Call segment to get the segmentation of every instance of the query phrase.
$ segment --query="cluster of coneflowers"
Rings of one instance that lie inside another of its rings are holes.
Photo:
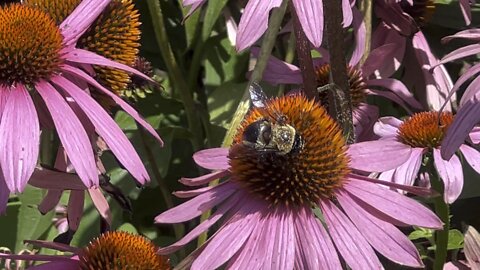
[[[374,10],[380,21],[369,38],[362,15],[355,7],[355,1],[342,0],[343,28],[353,28],[353,49],[346,68],[350,91],[355,142],[348,144],[339,125],[329,111],[333,105],[328,92],[319,92],[317,98],[307,98],[302,86],[304,78],[301,68],[271,56],[262,79],[269,84],[291,84],[295,89],[280,97],[264,98],[261,93],[252,91],[252,106],[238,127],[231,146],[198,151],[193,157],[197,165],[213,172],[194,178],[182,178],[180,182],[195,189],[176,192],[176,196],[187,201],[158,215],[154,223],[182,223],[196,218],[208,211],[213,212],[181,239],[167,247],[157,247],[144,237],[121,232],[104,233],[82,249],[59,243],[31,240],[30,244],[69,253],[61,256],[0,254],[0,258],[49,261],[29,269],[169,269],[168,254],[174,253],[216,225],[217,229],[205,243],[179,263],[178,269],[281,269],[382,269],[382,263],[378,254],[400,265],[418,268],[425,266],[416,247],[399,227],[414,226],[448,232],[448,214],[435,213],[409,195],[437,197],[437,208],[446,208],[461,195],[463,184],[463,166],[460,155],[480,174],[480,154],[474,146],[480,142],[480,128],[475,127],[480,113],[480,64],[472,66],[453,84],[443,64],[480,52],[480,44],[469,45],[438,59],[431,50],[421,29],[433,12],[434,4],[429,0],[375,1]],[[75,232],[82,217],[85,192],[89,194],[100,215],[109,223],[110,216],[108,204],[100,187],[106,185],[101,153],[109,150],[141,186],[149,182],[149,176],[136,150],[111,116],[111,107],[120,107],[162,144],[159,134],[136,111],[127,100],[137,91],[132,81],[138,86],[152,81],[146,64],[137,57],[139,45],[138,13],[130,0],[29,1],[0,6],[0,212],[5,212],[9,194],[22,192],[27,184],[49,190],[38,209],[44,214],[57,206],[63,191],[70,190],[63,231]],[[332,70],[329,52],[323,41],[324,23],[323,2],[316,0],[292,0],[290,4],[300,27],[316,56],[311,62],[318,88],[329,85]],[[248,0],[236,31],[236,47],[239,52],[251,48],[252,58],[260,57],[260,49],[253,46],[267,29],[270,11],[283,5],[281,0]],[[60,140],[54,171],[38,165],[41,131],[55,130]],[[368,102],[367,96],[381,96],[399,105],[408,115],[402,119],[387,116],[379,117],[379,109]],[[294,139],[286,151],[278,145],[270,146],[276,127],[287,128]],[[480,41],[480,29],[469,29],[444,38],[445,42],[457,38]],[[472,77],[455,113],[455,92]],[[188,17],[207,0],[184,0],[183,4],[191,7]],[[460,0],[466,23],[470,23],[470,2]],[[371,38],[371,50],[366,58],[365,41]],[[405,70],[400,76],[393,75],[400,69]],[[273,129],[264,134],[264,126]],[[257,147],[258,139],[266,144]]]

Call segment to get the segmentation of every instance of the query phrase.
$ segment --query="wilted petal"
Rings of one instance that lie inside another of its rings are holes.
[[[464,104],[460,108],[455,116],[453,123],[449,127],[445,136],[442,142],[441,152],[443,159],[449,160],[455,152],[459,149],[460,145],[464,143],[466,138],[474,127],[478,122],[478,115],[480,115],[480,104],[479,97],[475,96]]]
[[[463,143],[460,147],[460,150],[465,158],[465,159],[476,172],[480,174],[480,153],[475,149],[471,147],[464,144]]]
[[[40,138],[40,130],[38,118],[33,102],[28,91],[25,86],[18,84],[16,88],[11,88],[9,96],[3,111],[0,123],[0,165],[6,183],[10,191],[15,192],[22,192],[34,170],[37,162],[39,150]]]
[[[352,269],[381,269],[382,265],[379,261],[377,256],[364,237],[345,215],[329,200],[322,200],[320,204],[321,209],[327,225],[328,230],[332,238],[335,245],[339,251],[343,258]]]
[[[322,42],[323,34],[324,19],[323,14],[323,4],[321,0],[292,0],[294,7],[303,30],[306,36],[313,45],[315,47],[320,47]]]
[[[416,201],[394,191],[386,189],[374,184],[362,181],[357,181],[353,179],[344,185],[344,189],[351,195],[391,218],[406,224],[435,229],[442,228],[442,223],[438,217],[430,210]]]
[[[442,158],[439,149],[433,149],[434,166],[442,179],[443,180],[445,189],[444,194],[444,198],[445,202],[449,203],[453,203],[458,197],[462,191],[464,179],[463,178],[463,170],[459,159],[455,154],[447,161]]]
[[[229,148],[210,148],[212,149],[207,149],[196,152],[193,156],[194,161],[200,166],[207,169],[214,170],[226,170],[230,168],[228,156]]]
[[[178,223],[190,220],[200,215],[204,212],[221,203],[222,202],[237,190],[237,186],[229,182],[225,182],[212,189],[200,195],[164,212],[155,218],[155,223]]]
[[[335,194],[341,206],[360,232],[371,245],[380,253],[389,259],[399,264],[414,267],[423,267],[423,264],[419,254],[414,244],[399,230],[395,226],[372,215],[355,202],[346,192],[340,190]],[[315,270],[320,268],[311,268]]]
[[[409,146],[399,142],[391,140],[378,140],[376,141],[370,141],[357,143],[349,145],[348,152],[350,156],[350,167],[360,170],[370,172],[381,172],[393,169],[406,162],[410,156],[412,148]]]
[[[268,26],[268,18],[270,10],[281,5],[282,0],[249,0],[242,15],[238,26],[238,30],[236,43],[236,47],[237,51],[242,51],[246,48],[250,46],[257,40],[261,37],[266,30]]]

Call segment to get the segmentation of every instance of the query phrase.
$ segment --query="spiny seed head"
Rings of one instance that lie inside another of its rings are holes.
[[[409,4],[407,0],[403,0],[399,3],[403,11],[411,16],[415,21],[419,27],[423,27],[432,17],[435,11],[435,4],[434,0],[414,0],[412,5]]]
[[[292,95],[273,99],[269,101],[265,108],[255,108],[249,112],[235,138],[235,142],[230,151],[229,156],[232,174],[232,180],[237,182],[251,193],[255,194],[264,199],[272,205],[301,206],[316,204],[320,198],[325,198],[333,196],[335,189],[341,187],[349,170],[348,166],[349,160],[346,154],[346,147],[341,131],[335,122],[317,102],[307,100],[303,95]],[[248,126],[261,119],[266,119],[272,123],[278,123],[276,119],[271,117],[280,114],[286,117],[286,123],[294,128],[297,134],[301,137],[303,144],[301,148],[293,150],[289,153],[280,155],[274,152],[263,152],[242,143],[243,133]]]
[[[34,84],[40,80],[49,78],[54,73],[59,71],[59,67],[62,62],[60,55],[60,51],[62,47],[63,38],[58,27],[49,15],[39,10],[18,4],[13,4],[4,7],[0,7],[0,84],[7,85],[12,85],[16,83],[20,83],[28,85]]]
[[[403,122],[398,129],[398,137],[400,141],[413,147],[430,148],[436,148],[440,146],[447,130],[453,121],[454,117],[451,112],[442,112],[439,116],[439,112],[423,112],[415,114]]]
[[[87,246],[79,256],[80,265],[80,269],[85,270],[127,270],[136,269],[141,270],[145,269],[166,270],[171,269],[167,258],[157,254],[157,247],[149,240],[141,236],[119,231],[108,232],[95,239]]]
[[[128,99],[132,102],[137,102],[139,99],[146,98],[148,94],[150,94],[158,87],[151,82],[144,79],[136,76],[132,76],[131,81],[126,88],[120,91],[120,95]],[[146,59],[142,57],[137,57],[133,66],[137,70],[151,78],[155,80],[152,66],[150,62]]]
[[[63,20],[70,15],[82,0],[25,0],[24,5],[30,6],[43,11],[49,14],[53,18],[57,25],[60,25]]]
[[[351,101],[354,108],[359,107],[360,103],[365,102],[366,96],[366,92],[367,86],[363,78],[361,70],[348,66],[347,69],[347,74],[349,82],[350,90]],[[315,68],[317,87],[324,86],[328,84],[330,80],[330,74],[331,68],[329,64],[324,64]],[[319,93],[320,99],[323,105],[328,104],[328,92]]]

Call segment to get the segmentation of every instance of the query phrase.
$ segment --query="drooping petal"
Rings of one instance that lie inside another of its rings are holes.
[[[460,8],[463,16],[466,23],[466,25],[470,25],[472,17],[470,3],[472,1],[468,0],[459,0]]]
[[[455,116],[453,123],[449,127],[445,136],[442,142],[441,152],[444,159],[448,160],[460,146],[465,140],[468,135],[473,128],[478,122],[478,115],[480,115],[480,97],[475,96],[462,106],[460,108]]]
[[[480,153],[475,149],[471,147],[464,144],[463,143],[460,147],[460,150],[465,158],[465,159],[469,164],[476,172],[480,174]]]
[[[228,156],[229,148],[210,148],[212,149],[207,149],[196,152],[193,156],[195,163],[202,167],[206,169],[213,170],[226,170],[230,168]]]
[[[376,141],[370,141],[357,143],[349,145],[348,152],[350,156],[350,167],[360,170],[370,172],[381,172],[393,169],[405,163],[408,159],[412,151],[411,147],[402,143],[392,140],[378,140]]]
[[[89,187],[94,185],[98,185],[98,175],[93,152],[89,137],[78,118],[62,96],[57,91],[54,87],[47,82],[43,81],[37,85],[37,90],[44,101],[55,124],[57,132],[64,148],[77,173],[85,184],[85,185]]]
[[[281,5],[282,0],[250,0],[247,4],[238,26],[238,30],[236,42],[236,48],[239,52],[250,46],[257,40],[261,37],[266,30],[268,26],[268,18],[270,10]]]
[[[88,28],[112,0],[85,0],[80,2],[73,12],[62,22],[60,26],[60,30],[64,38],[64,42],[67,46],[75,44],[79,38]]]
[[[294,262],[295,244],[296,246],[292,213],[283,209],[277,209],[277,211],[267,216],[266,224],[268,233],[267,239],[270,239],[266,248],[267,251],[262,269],[280,269],[293,270]]]
[[[263,74],[262,80],[270,83],[274,85],[281,84],[302,84],[303,80],[300,69],[296,66],[285,62],[273,56],[270,56],[267,65]],[[259,47],[252,47],[251,52],[254,57],[258,58],[260,51]]]
[[[231,209],[239,202],[240,196],[234,195],[226,201],[220,205],[216,211],[207,219],[201,223],[187,234],[183,238],[167,247],[160,248],[158,252],[161,254],[169,254],[175,252],[207,230],[219,220]],[[241,206],[249,202],[244,200],[240,200]]]
[[[442,223],[438,217],[430,210],[416,201],[394,191],[386,189],[374,184],[362,181],[356,181],[353,179],[344,185],[344,189],[352,196],[369,205],[384,214],[394,219],[406,224],[429,228],[442,228]]]
[[[345,28],[349,26],[355,18],[354,11],[354,10],[359,11],[354,8],[353,9],[350,3],[350,0],[342,0],[342,7],[343,19],[342,26]],[[359,15],[361,14],[356,14]]]
[[[350,10],[350,17],[353,11],[353,26],[355,37],[355,45],[354,50],[351,57],[349,61],[349,65],[353,67],[357,65],[363,56],[365,52],[366,30],[365,23],[363,19],[363,15],[355,8],[352,9],[350,6],[349,0],[342,0],[344,12],[345,17],[345,10]],[[344,18],[344,28],[345,26],[345,19],[349,19],[351,23],[352,18]],[[348,8],[344,5],[348,3]]]
[[[308,40],[312,43],[314,47],[320,47],[322,42],[323,34],[324,21],[323,12],[323,4],[321,0],[292,0],[294,7],[303,30]]]
[[[302,268],[295,268],[298,269],[320,269],[331,270],[342,269],[341,264],[334,246],[330,237],[326,231],[323,224],[314,216],[310,209],[302,208],[299,212],[296,219],[294,219],[295,231],[297,236],[296,243],[295,259],[303,261],[301,262]]]
[[[200,215],[204,212],[221,203],[222,202],[237,190],[237,186],[229,182],[225,182],[212,189],[200,195],[162,213],[155,218],[155,223],[178,223],[190,220]]]
[[[374,53],[372,60],[366,60],[369,62],[369,66],[375,66],[380,63],[382,65],[377,68],[369,68],[370,72],[365,72],[363,73],[365,77],[369,76],[373,73],[377,78],[388,78],[392,76],[400,67],[404,58],[407,43],[407,39],[396,31],[389,27],[384,23],[380,23],[377,28],[373,34],[372,41],[372,50],[371,54],[375,52],[376,48],[379,49],[385,45],[391,44],[395,44],[395,50],[391,51],[388,47],[384,49],[388,51],[384,54],[385,58],[380,58],[375,56]],[[364,65],[368,63],[365,61]],[[378,59],[384,59],[382,61]],[[372,63],[374,62],[380,62],[378,63]]]
[[[321,209],[327,225],[328,230],[332,238],[335,245],[344,259],[350,268],[354,270],[359,269],[381,269],[382,266],[377,256],[362,234],[358,230],[344,214],[329,200],[322,200],[320,204]]]
[[[37,167],[34,171],[30,179],[29,184],[36,187],[44,189],[65,190],[86,190],[87,188],[81,180],[78,175],[72,173],[68,173],[51,170],[45,168]]]
[[[355,136],[356,141],[359,142],[366,141],[370,140],[375,137],[373,131],[373,127],[377,119],[378,119],[379,113],[378,107],[368,104],[364,103],[360,103],[359,106],[352,110],[352,114]]]
[[[340,190],[335,194],[341,206],[360,232],[371,245],[380,253],[389,259],[399,264],[414,267],[423,267],[423,264],[419,254],[414,244],[399,230],[395,226],[372,215],[355,202],[345,191]]]
[[[361,68],[363,76],[367,78],[373,73],[378,70],[382,70],[384,66],[387,66],[391,64],[391,61],[385,61],[385,59],[390,59],[395,60],[394,54],[398,51],[399,47],[399,43],[388,43],[374,49],[370,52],[368,57],[365,61]]]
[[[474,227],[470,226],[469,225],[465,234],[464,247],[464,252],[470,267],[475,270],[480,269],[480,235],[477,230],[476,231]]]
[[[404,122],[394,117],[383,117],[378,120],[374,127],[374,133],[383,138],[392,138],[396,137],[398,132],[398,127]]]
[[[186,15],[185,14],[184,20],[185,20],[194,12],[206,2],[206,0],[184,0],[182,4],[186,7],[186,6],[190,6],[190,9]]]
[[[42,264],[33,266],[28,268],[30,270],[59,270],[74,269],[78,269],[79,265],[79,262],[74,260],[69,260],[65,261],[55,261]]]
[[[480,142],[480,127],[474,127],[470,133],[469,134],[470,140],[475,144],[479,144]]]
[[[208,174],[193,178],[182,178],[178,181],[181,183],[188,186],[197,186],[206,184],[216,179],[219,179],[226,176],[230,174],[230,172],[226,170],[219,170],[221,171],[216,171],[209,174]]]
[[[446,43],[456,38],[469,39],[467,40],[479,41],[480,39],[480,28],[474,28],[472,29],[468,29],[458,32],[453,35],[448,36],[444,37],[441,39],[442,43]],[[460,0],[461,1],[465,1],[465,0]],[[469,1],[470,0],[466,0],[467,1]]]
[[[152,135],[157,139],[163,147],[163,142],[153,127],[143,119],[135,109],[121,98],[101,85],[93,78],[89,75],[83,71],[77,68],[66,65],[62,65],[62,70],[67,72],[81,79],[86,81],[93,86],[100,90],[105,94],[112,98],[120,107],[132,117],[141,125]]]
[[[93,124],[97,132],[105,141],[113,153],[120,162],[132,175],[139,183],[143,184],[150,179],[138,154],[126,136],[120,128],[108,114],[94,99],[71,82],[62,77],[59,76],[52,79],[51,81],[66,91],[72,97],[85,113]]]
[[[467,87],[462,97],[460,102],[460,106],[461,106],[466,102],[464,101],[469,100],[472,98],[476,95],[480,93],[479,88],[480,90],[480,76],[476,76],[472,81]]]
[[[67,216],[69,228],[75,231],[77,230],[80,223],[80,220],[83,214],[85,194],[84,191],[78,191],[73,190],[75,191],[71,191],[68,203],[67,210]]]
[[[375,3],[375,12],[377,16],[383,20],[385,24],[399,32],[403,36],[410,36],[418,31],[418,27],[413,18],[404,12],[400,6],[396,1],[379,1]]]
[[[15,192],[21,192],[25,187],[36,166],[39,151],[40,137],[40,130],[38,117],[32,100],[28,91],[25,86],[18,84],[16,88],[11,88],[8,98],[3,111],[0,123],[0,165],[6,183],[10,191]]]
[[[229,260],[243,245],[249,237],[259,220],[261,214],[254,203],[249,203],[243,207],[228,220],[226,224],[219,229],[215,234],[202,252],[193,263],[191,268],[192,270],[215,269],[219,267]]]
[[[89,188],[88,192],[92,201],[100,216],[110,225],[112,224],[112,215],[110,209],[109,204],[107,200],[100,189],[98,188]]]
[[[413,186],[415,179],[416,179],[422,163],[424,149],[420,148],[412,148],[412,151],[407,161],[396,169],[393,180],[396,183],[403,185]]]
[[[469,56],[474,55],[480,53],[480,44],[472,44],[460,48],[453,51],[444,56],[438,64],[442,64],[456,60]]]
[[[61,243],[47,241],[41,240],[24,240],[24,243],[30,244],[35,246],[38,247],[47,248],[59,251],[69,252],[73,253],[77,253],[81,252],[81,248],[73,247],[69,245]]]
[[[391,182],[390,177],[387,182],[386,179],[383,177],[376,179],[364,176],[358,174],[350,173],[348,176],[349,179],[352,179],[376,184],[383,188],[384,187],[388,187],[399,190],[407,192],[418,196],[425,197],[430,197],[439,196],[440,194],[434,190],[429,187],[421,186],[412,186],[402,185],[397,183]],[[387,171],[387,177],[389,173],[391,176],[391,171]]]
[[[453,203],[458,197],[462,191],[464,179],[463,178],[463,170],[459,159],[455,154],[447,161],[442,158],[439,149],[433,149],[434,166],[442,179],[444,183],[444,198],[445,202],[449,203]]]
[[[394,79],[387,78],[385,79],[379,79],[369,80],[366,82],[369,87],[379,87],[383,89],[389,90],[398,97],[397,98],[390,96],[385,95],[385,91],[379,91],[377,94],[388,98],[394,101],[408,110],[409,108],[403,104],[405,103],[413,108],[421,110],[423,109],[423,106],[415,99],[413,95],[401,81]]]

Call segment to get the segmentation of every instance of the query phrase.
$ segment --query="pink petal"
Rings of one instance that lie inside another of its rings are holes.
[[[468,262],[472,270],[476,270],[480,269],[480,235],[477,230],[476,231],[474,227],[468,225],[468,228],[465,234],[464,245],[464,252]]]
[[[412,148],[402,143],[391,140],[378,140],[374,141],[362,142],[349,145],[348,152],[350,159],[350,167],[356,169],[369,172],[381,172],[393,169],[406,162],[410,156]]]
[[[187,244],[204,232],[217,222],[223,217],[224,217],[227,212],[239,202],[240,196],[236,196],[234,195],[225,202],[221,204],[215,212],[215,213],[211,215],[208,219],[204,221],[197,226],[180,240],[169,246],[165,247],[159,249],[159,254],[169,254],[175,252],[180,249]],[[241,201],[242,205],[245,204],[245,201]]]
[[[413,95],[401,81],[395,79],[391,79],[387,78],[388,79],[380,79],[370,80],[366,82],[369,87],[379,87],[391,91],[396,97],[389,96],[385,95],[385,91],[379,91],[377,94],[388,98],[402,106],[408,110],[409,108],[403,104],[405,103],[416,109],[422,110],[423,106],[415,99]]]
[[[369,68],[370,72],[373,72],[377,78],[388,78],[392,76],[400,67],[402,63],[404,57],[406,46],[406,38],[402,36],[396,31],[390,28],[383,23],[381,23],[374,32],[372,40],[372,48],[379,48],[389,44],[395,44],[396,48],[394,51],[390,51],[390,49],[386,48],[385,58],[375,57],[374,53],[372,60],[366,60],[369,62],[369,66],[376,66],[371,62],[377,62],[381,63],[381,66],[375,69]],[[364,72],[365,77],[369,76],[372,73]],[[373,49],[371,54],[375,52],[376,49]],[[379,61],[379,59],[383,59],[384,61]],[[364,65],[368,63],[366,62]]]
[[[259,221],[260,215],[252,204],[247,204],[235,214],[233,216],[225,225],[220,228],[202,252],[193,263],[191,268],[192,270],[215,269],[219,267],[229,260],[244,244]]]
[[[398,132],[398,127],[404,122],[394,117],[383,117],[375,124],[374,129],[375,134],[383,138],[393,138],[397,136]]]
[[[38,206],[38,211],[39,209],[40,213],[45,214],[50,211],[57,206],[63,193],[63,190],[60,190],[50,189],[45,196],[42,201]]]
[[[16,260],[20,260],[41,261],[70,261],[72,260],[71,256],[53,255],[36,255],[24,254],[20,255],[14,254],[8,254],[0,253],[0,259],[4,258],[8,258]]]
[[[270,9],[281,6],[281,0],[250,0],[247,4],[238,26],[238,30],[236,42],[236,48],[239,52],[250,46],[257,40],[261,37],[266,30],[268,26],[268,20]]]
[[[469,56],[474,55],[480,53],[480,44],[472,44],[460,48],[455,50],[444,56],[438,64],[438,65],[442,64],[456,60]]]
[[[61,69],[83,80],[87,81],[87,82],[103,92],[105,94],[109,96],[126,112],[132,117],[160,142],[161,146],[163,146],[163,142],[153,127],[143,119],[135,109],[126,102],[111,91],[110,91],[101,85],[94,79],[89,75],[83,71],[77,68],[68,65],[64,65]]]
[[[480,142],[480,127],[474,127],[470,133],[469,134],[470,140],[475,144],[479,144]]]
[[[24,240],[24,243],[30,244],[39,247],[57,250],[58,251],[62,251],[66,252],[77,253],[81,252],[81,248],[72,247],[72,246],[60,243],[47,241],[39,240]]]
[[[79,38],[88,28],[106,7],[110,2],[110,0],[85,0],[80,2],[80,3],[70,15],[62,22],[60,26],[60,30],[64,37],[64,41],[67,45],[71,45],[76,43]]]
[[[55,77],[52,81],[66,91],[76,102],[82,109],[94,125],[98,133],[105,141],[113,153],[127,170],[131,173],[134,178],[142,184],[149,180],[148,174],[136,151],[128,139],[116,123],[108,114],[94,99],[79,88],[74,84],[66,79],[61,77]]]
[[[336,193],[336,197],[343,209],[355,225],[356,227],[369,243],[380,253],[389,259],[399,264],[411,267],[423,267],[423,264],[419,254],[414,244],[399,230],[395,226],[376,217],[370,214],[352,199],[349,194],[341,190]]]
[[[355,45],[354,50],[348,64],[352,67],[355,67],[363,56],[365,52],[366,32],[365,22],[363,20],[363,15],[355,8],[352,9],[350,6],[349,0],[342,0],[344,15],[345,17],[345,10],[350,10],[350,14],[347,14],[351,16],[353,10],[353,32],[355,35]],[[348,18],[344,17],[344,28],[346,20],[350,20],[349,25],[352,21],[352,17]]]
[[[192,219],[200,215],[204,212],[221,203],[227,198],[231,195],[237,190],[237,186],[229,182],[225,182],[212,189],[186,202],[168,210],[159,215],[155,219],[155,223],[177,223],[187,221]]]
[[[316,1],[308,0],[309,1],[301,0],[292,0],[294,7],[303,30],[306,36],[313,45],[315,47],[320,47],[322,42],[323,34],[324,21],[323,14],[323,4],[321,0],[314,0]]]
[[[444,197],[445,202],[449,203],[453,203],[459,196],[462,190],[464,181],[463,176],[463,170],[459,159],[455,154],[447,161],[442,158],[439,149],[433,149],[434,165],[436,169],[443,181],[445,186]]]
[[[371,246],[368,243],[363,236],[345,215],[329,200],[322,200],[320,206],[329,232],[337,248],[349,267],[353,269],[381,269],[382,266]]]
[[[351,3],[350,5],[350,0],[342,0],[342,7],[343,19],[342,26],[345,28],[349,26],[355,18],[355,15],[352,14],[353,12],[358,11],[356,8],[352,8]],[[360,15],[358,12],[356,15]],[[363,20],[363,18],[360,19]]]
[[[441,41],[444,43],[448,42],[455,38],[459,38],[471,40],[475,41],[479,41],[480,39],[480,28],[475,28],[473,29],[467,29],[456,33],[456,34],[444,37]],[[468,0],[459,0],[462,1],[470,1]]]
[[[470,0],[459,0],[460,8],[463,16],[466,23],[466,25],[470,25],[472,17],[470,4]]]
[[[409,193],[424,197],[430,197],[439,196],[438,192],[433,190],[428,187],[418,186],[408,186],[386,181],[382,178],[377,179],[371,178],[356,174],[351,174],[347,175],[349,179],[353,179],[355,181],[364,181],[369,183],[373,183],[382,186],[384,186],[399,190],[405,191]],[[392,173],[391,171],[387,171],[387,175]]]
[[[373,131],[373,127],[377,119],[378,119],[379,113],[378,107],[368,104],[364,103],[360,103],[359,106],[352,111],[353,121],[356,141],[359,142],[371,140],[374,136]]]
[[[59,136],[63,146],[77,173],[85,184],[87,186],[98,185],[98,177],[97,170],[90,140],[81,122],[67,103],[54,87],[47,82],[43,81],[37,85],[37,91],[41,96],[45,103],[55,124]]]
[[[407,161],[396,169],[393,180],[396,183],[403,185],[413,186],[415,179],[416,179],[422,163],[424,149],[420,148],[412,148],[412,151]]]
[[[399,4],[393,1],[377,1],[375,7],[375,11],[376,15],[380,18],[390,27],[394,29],[399,32],[403,36],[410,36],[419,30],[413,18],[407,14],[403,12],[403,11]]]
[[[192,190],[180,191],[176,191],[172,194],[179,198],[188,198],[195,197],[210,190],[216,186],[208,186],[201,188]]]
[[[35,168],[38,158],[40,139],[40,130],[38,118],[33,102],[28,91],[25,86],[18,84],[16,88],[11,88],[9,96],[1,117],[0,126],[0,165],[6,183],[11,192],[21,192],[25,187]]]
[[[381,212],[386,215],[405,224],[413,225],[428,228],[443,228],[442,223],[438,217],[430,210],[416,201],[396,192],[386,189],[374,184],[362,181],[350,181],[342,187],[351,195]]]
[[[193,178],[182,178],[178,181],[181,183],[188,186],[197,186],[206,184],[212,181],[229,175],[230,173],[229,171],[225,170],[220,170],[222,171],[217,171],[201,176]]]
[[[301,208],[297,217],[294,221],[296,236],[297,234],[295,256],[296,260],[301,260],[303,267],[298,269],[332,269],[330,270],[342,269],[341,264],[334,246],[330,237],[322,224],[309,209]]]
[[[463,94],[460,102],[460,106],[462,106],[465,102],[466,101],[471,99],[480,92],[479,90],[480,88],[480,76],[476,76],[468,86]]]
[[[74,260],[70,260],[66,261],[57,261],[45,263],[40,265],[36,265],[28,268],[28,270],[71,270],[78,269],[79,267],[79,262]]]
[[[450,159],[454,153],[464,142],[466,138],[474,127],[478,122],[478,115],[480,115],[480,104],[479,97],[475,96],[462,106],[460,108],[455,117],[453,123],[449,127],[445,136],[442,142],[441,152],[444,159]]]
[[[86,190],[87,188],[81,180],[76,174],[70,173],[61,172],[37,167],[34,171],[30,179],[29,184],[36,187],[44,189],[70,190]]]
[[[480,153],[475,149],[471,147],[464,144],[463,143],[460,147],[460,151],[461,151],[465,159],[469,164],[476,172],[480,174]]]
[[[78,191],[73,190],[75,191],[71,191],[68,203],[67,210],[67,217],[70,230],[71,229],[75,231],[77,230],[80,222],[80,220],[83,214],[83,207],[85,195],[84,191]]]
[[[267,239],[270,239],[267,244],[263,267],[260,269],[293,269],[294,265],[294,260],[295,244],[296,246],[294,227],[292,216],[293,215],[291,211],[286,211],[283,209],[277,209],[276,212],[270,214],[266,217],[267,235]]]
[[[210,148],[212,149],[207,149],[196,152],[193,156],[195,163],[202,167],[206,169],[213,170],[226,170],[230,168],[228,156],[229,148]]]
[[[388,43],[374,49],[370,52],[368,57],[365,61],[361,68],[363,76],[367,78],[376,71],[383,70],[385,66],[391,65],[391,62],[395,59],[394,55],[398,50],[401,43]],[[381,61],[387,59],[392,61]]]
[[[458,78],[453,87],[449,96],[456,92],[460,87],[461,85],[470,79],[478,73],[480,72],[480,63],[470,67],[464,74]],[[462,106],[471,99],[469,98],[463,98],[463,96],[460,102],[460,106]],[[469,92],[468,95],[470,97],[473,95]]]
[[[102,218],[110,225],[112,224],[112,216],[109,205],[107,200],[100,189],[96,188],[91,188],[87,190],[95,207]]]
[[[270,56],[262,78],[262,80],[270,83],[274,85],[281,84],[301,84],[303,81],[300,69],[296,66],[285,62],[273,56]],[[252,55],[257,59],[260,51],[258,47],[252,47],[251,50]]]

